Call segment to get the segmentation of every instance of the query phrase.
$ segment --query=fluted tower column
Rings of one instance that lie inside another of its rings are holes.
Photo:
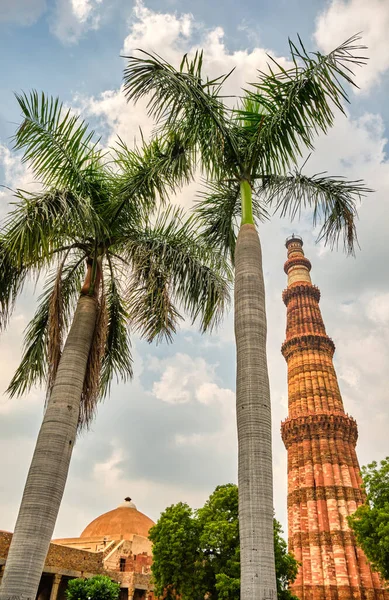
[[[292,236],[286,242],[288,257],[284,269],[288,277],[288,287],[283,293],[283,300],[287,308],[286,339],[282,347],[282,353],[288,364],[288,417],[282,424],[282,438],[288,452],[288,526],[289,548],[301,564],[292,592],[301,600],[389,600],[389,593],[385,592],[377,574],[372,572],[363,552],[355,545],[354,537],[347,524],[347,518],[363,501],[360,471],[355,449],[358,434],[356,421],[345,413],[332,358],[335,350],[334,342],[327,336],[319,305],[320,290],[312,284],[310,275],[311,263],[304,255],[302,238]]]

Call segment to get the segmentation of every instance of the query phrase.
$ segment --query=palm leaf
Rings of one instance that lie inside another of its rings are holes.
[[[149,224],[141,231],[136,232],[133,238],[129,238],[124,250],[128,261],[131,265],[137,279],[142,282],[146,290],[150,287],[153,305],[161,310],[157,327],[151,335],[151,339],[162,334],[169,337],[168,331],[174,332],[179,314],[177,306],[183,309],[193,320],[199,319],[202,332],[217,324],[229,302],[229,283],[231,275],[228,265],[219,252],[211,247],[205,239],[197,232],[197,224],[194,218],[185,220],[182,211],[171,207],[158,216],[154,225]]]
[[[119,382],[120,379],[125,381],[133,376],[132,366],[131,343],[128,325],[128,307],[121,288],[120,279],[115,273],[114,262],[109,256],[109,283],[105,293],[105,297],[107,316],[107,327],[104,353],[102,359],[100,378],[100,393],[103,398],[109,393],[112,380],[115,374]]]
[[[220,177],[226,166],[226,155],[234,159],[229,161],[236,167],[241,162],[233,132],[229,126],[229,111],[220,97],[220,89],[229,74],[210,81],[202,78],[203,53],[196,53],[192,61],[185,55],[178,70],[157,55],[141,51],[142,57],[128,56],[128,65],[124,72],[124,89],[127,99],[137,101],[144,96],[148,97],[148,114],[163,126],[162,131],[179,131],[187,147],[198,148],[202,158],[202,167],[208,173]]]
[[[117,170],[115,193],[118,200],[118,208],[114,212],[114,221],[121,211],[125,210],[130,220],[155,209],[158,199],[163,203],[168,201],[170,195],[175,192],[176,187],[190,182],[193,178],[194,162],[193,153],[186,147],[178,134],[172,133],[162,138],[154,138],[147,144],[144,140],[141,146],[131,150],[120,137],[114,151],[114,159]]]
[[[299,47],[290,41],[290,48],[294,67],[286,70],[272,58],[276,70],[269,67],[270,74],[260,72],[258,81],[248,89],[241,110],[237,111],[237,116],[240,122],[244,122],[252,135],[250,152],[252,166],[259,162],[263,172],[281,173],[293,163],[307,147],[312,148],[313,137],[320,132],[325,132],[333,125],[335,107],[344,113],[343,102],[349,99],[344,84],[354,85],[352,67],[364,64],[366,59],[358,54],[365,47],[358,44],[360,37],[356,34],[327,55],[317,52],[308,54],[299,37]]]
[[[142,240],[138,247],[130,249],[132,270],[127,291],[127,298],[129,309],[129,320],[133,328],[150,343],[154,340],[158,343],[164,340],[170,342],[177,330],[177,326],[182,317],[173,302],[171,284],[171,275],[170,270],[159,257],[157,258],[154,253],[148,237],[148,232],[144,233]]]
[[[11,253],[7,243],[4,238],[0,240],[0,331],[5,328],[12,314],[16,300],[22,289],[27,275],[27,271],[25,267],[19,263],[13,254]]]
[[[343,243],[347,252],[353,254],[355,244],[357,240],[355,222],[357,215],[356,202],[372,190],[365,186],[362,180],[349,181],[341,177],[331,177],[321,173],[310,176],[303,175],[299,170],[288,176],[265,176],[262,181],[262,187],[257,193],[264,194],[269,205],[273,205],[275,212],[279,212],[281,217],[287,216],[292,220],[300,216],[302,210],[306,208],[313,209],[313,224],[315,228],[319,222],[323,223],[318,236],[318,241],[322,240],[333,247],[338,245],[339,239],[343,237]]]
[[[24,340],[24,348],[21,362],[14,375],[7,390],[11,397],[21,395],[29,390],[34,386],[48,383],[49,366],[48,341],[50,318],[50,311],[53,301],[53,295],[58,284],[58,268],[49,275],[44,291],[39,298],[39,305],[33,318],[27,327]],[[84,272],[83,262],[84,256],[74,256],[63,269],[60,283],[62,308],[59,325],[60,329],[60,336],[62,339],[65,329],[69,326],[76,302],[81,290],[81,283]]]
[[[22,111],[23,121],[19,127],[14,139],[15,148],[24,150],[23,162],[28,162],[32,167],[36,175],[46,186],[60,188],[69,188],[73,191],[85,195],[94,195],[99,182],[103,180],[103,171],[100,163],[102,156],[98,148],[98,140],[93,142],[94,134],[80,117],[64,107],[58,98],[48,97],[42,92],[33,91],[28,95],[24,93],[16,94],[16,98]]]
[[[194,211],[201,229],[202,234],[210,245],[220,250],[225,257],[229,257],[234,262],[235,247],[238,227],[241,215],[240,182],[232,179],[224,181],[211,181],[205,182],[204,187],[196,204]],[[259,221],[263,221],[268,217],[266,208],[258,196],[253,194],[253,215]]]
[[[204,236],[212,246],[220,248],[225,256],[230,256],[233,260],[237,235],[236,230],[237,221],[241,213],[240,196],[240,186],[239,181],[226,182],[206,182],[203,190],[197,203],[194,211],[198,219],[202,232]]]
[[[36,194],[18,190],[15,195],[18,201],[15,209],[10,212],[6,218],[3,234],[3,242],[7,247],[8,252],[12,253],[16,264],[28,267],[36,267],[50,260],[51,256],[63,246],[68,244],[85,249],[82,243],[74,243],[74,239],[77,235],[82,239],[86,237],[88,230],[91,231],[102,222],[93,212],[88,201],[68,190],[54,190]]]

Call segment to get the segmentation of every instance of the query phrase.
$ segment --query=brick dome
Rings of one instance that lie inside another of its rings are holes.
[[[114,539],[131,539],[134,534],[142,536],[147,538],[149,530],[155,523],[148,517],[139,511],[129,497],[124,502],[115,509],[103,514],[95,519],[85,528],[80,537],[84,538],[101,537],[108,536]]]

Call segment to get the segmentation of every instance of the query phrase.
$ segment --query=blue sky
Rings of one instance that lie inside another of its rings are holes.
[[[389,200],[389,174],[386,149],[388,131],[389,5],[386,0],[300,0],[197,2],[182,1],[66,0],[0,0],[0,182],[13,188],[33,186],[33,177],[13,151],[10,139],[20,118],[12,92],[34,88],[58,96],[90,121],[108,145],[119,134],[131,144],[141,126],[147,136],[152,129],[143,105],[127,106],[120,88],[124,60],[119,57],[139,47],[156,51],[177,64],[183,53],[204,46],[207,69],[211,77],[237,67],[227,87],[232,94],[254,77],[256,68],[266,68],[266,51],[282,62],[288,59],[288,38],[300,33],[308,48],[326,52],[362,29],[370,62],[355,75],[362,90],[352,94],[347,119],[339,115],[329,136],[319,138],[308,168],[365,180],[376,192],[362,202],[358,226],[361,248],[355,260],[315,244],[315,234],[308,218],[292,225],[277,218],[260,228],[264,258],[268,315],[268,351],[273,407],[273,434],[276,513],[286,526],[286,453],[279,435],[280,420],[287,416],[286,365],[279,351],[284,337],[286,312],[280,296],[287,282],[282,268],[287,255],[283,241],[293,231],[303,236],[307,255],[313,264],[312,279],[322,290],[321,306],[327,330],[337,346],[335,361],[346,410],[358,420],[360,435],[358,447],[361,464],[386,455],[389,420],[387,405],[389,346],[389,254],[387,242]],[[236,440],[234,414],[235,369],[232,318],[229,314],[220,330],[212,336],[200,336],[195,327],[185,322],[173,345],[154,347],[134,338],[136,365],[134,381],[129,385],[114,385],[111,396],[101,407],[92,431],[82,436],[76,446],[56,532],[57,537],[77,535],[91,519],[120,503],[129,494],[141,510],[156,519],[166,505],[183,500],[199,507],[216,485],[236,480]],[[6,459],[0,486],[0,529],[12,530],[42,413],[44,392],[36,389],[26,397],[11,401],[4,395],[0,397],[0,452]],[[34,289],[27,288],[17,307],[8,331],[0,339],[0,393],[4,390],[20,358],[23,330],[34,311]],[[189,209],[198,186],[194,183],[171,200]],[[5,214],[11,195],[6,189],[0,192],[0,216]]]

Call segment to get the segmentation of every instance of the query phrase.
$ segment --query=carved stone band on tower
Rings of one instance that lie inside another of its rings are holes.
[[[288,417],[282,424],[281,431],[283,440],[288,452],[288,526],[289,548],[301,564],[296,581],[292,587],[293,593],[301,600],[389,600],[389,595],[378,575],[372,571],[362,550],[356,546],[354,537],[348,526],[347,518],[363,501],[360,471],[355,449],[358,434],[356,421],[345,413],[332,358],[335,350],[334,342],[327,336],[319,305],[320,291],[310,280],[311,262],[304,257],[302,238],[293,236],[286,240],[287,258],[284,269],[288,277],[288,287],[283,293],[283,300],[287,308],[286,340],[281,348],[288,365]]]

